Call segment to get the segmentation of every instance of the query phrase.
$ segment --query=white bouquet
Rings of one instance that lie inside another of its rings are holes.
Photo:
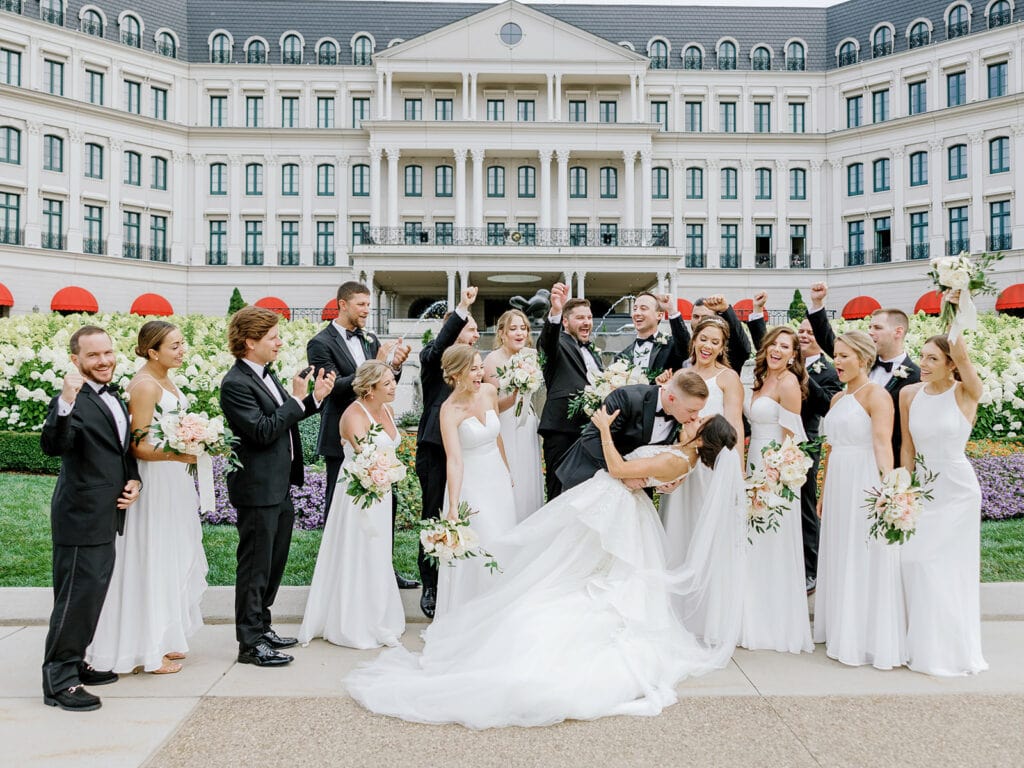
[[[344,471],[343,479],[348,481],[346,493],[364,509],[381,500],[391,489],[392,484],[401,480],[406,476],[406,467],[398,458],[394,449],[379,447],[373,439],[383,431],[381,425],[373,423],[364,437],[356,439],[358,451],[351,459]]]
[[[571,419],[581,413],[589,417],[599,408],[609,394],[622,386],[638,384],[648,384],[649,380],[643,367],[632,365],[622,360],[611,363],[604,371],[589,371],[587,377],[589,382],[582,391],[569,400],[568,413]]]
[[[443,563],[449,566],[454,566],[456,560],[480,556],[491,559],[484,565],[493,572],[501,570],[493,556],[479,547],[479,539],[476,533],[470,526],[470,517],[477,513],[470,508],[467,502],[461,501],[457,508],[457,519],[451,520],[446,517],[424,519],[419,522],[420,542],[427,558],[436,565]]]
[[[497,368],[496,372],[502,391],[515,393],[517,397],[514,415],[517,419],[522,415],[524,402],[528,397],[538,390],[543,382],[543,376],[536,353],[531,350],[523,349],[510,357],[505,365]]]
[[[758,534],[778,530],[784,512],[786,508],[786,501],[777,492],[778,484],[769,479],[768,474],[764,468],[760,468],[753,471],[751,475],[745,480],[745,491],[747,503],[747,515],[748,529]]]
[[[985,275],[985,269],[1003,257],[1001,253],[983,253],[974,260],[964,251],[955,256],[938,257],[931,260],[931,269],[928,274],[939,293],[945,294],[951,291],[959,291],[959,303],[951,303],[944,294],[940,315],[940,320],[948,333],[950,342],[954,342],[962,330],[968,329],[973,330],[977,328],[977,310],[972,299],[973,295],[995,293],[998,287]]]
[[[873,488],[868,491],[865,505],[871,525],[869,535],[884,540],[890,544],[903,544],[916,530],[917,522],[923,509],[923,502],[933,498],[930,486],[938,475],[927,470],[920,455],[916,458],[917,468],[913,473],[902,467],[895,468],[884,477],[880,488]]]
[[[781,446],[773,440],[761,450],[767,478],[775,485],[775,492],[788,501],[794,500],[800,493],[808,472],[813,465],[813,461],[804,450],[804,445],[794,440],[792,436],[787,436]]]

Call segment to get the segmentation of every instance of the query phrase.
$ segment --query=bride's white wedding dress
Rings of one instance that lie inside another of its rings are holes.
[[[700,526],[691,545],[692,561],[679,570],[665,571],[664,535],[653,504],[642,491],[631,491],[604,471],[556,498],[493,546],[505,571],[489,591],[437,620],[424,632],[425,648],[421,655],[398,648],[386,650],[373,662],[351,673],[345,682],[352,697],[372,711],[422,723],[460,723],[471,728],[548,725],[566,719],[590,719],[612,715],[655,715],[676,700],[675,687],[685,678],[727,665],[739,633],[745,515],[739,459],[734,450],[720,453]],[[712,604],[711,644],[699,642],[680,618],[699,611],[706,620]],[[734,559],[736,577],[708,584],[707,562]],[[649,456],[666,446],[648,446],[633,455]]]

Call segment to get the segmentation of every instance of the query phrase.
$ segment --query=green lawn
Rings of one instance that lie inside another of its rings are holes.
[[[50,586],[51,548],[49,530],[49,503],[55,479],[50,476],[0,474],[0,586]],[[983,581],[1024,581],[1024,518],[1003,521],[986,521],[982,523],[981,544],[981,572]],[[203,525],[203,537],[210,568],[208,580],[211,585],[233,585],[237,533],[232,525]],[[283,582],[288,585],[306,585],[311,580],[322,531],[295,531],[293,535],[289,559]],[[397,533],[394,560],[396,568],[407,575],[416,575],[416,537],[414,531],[404,530]]]

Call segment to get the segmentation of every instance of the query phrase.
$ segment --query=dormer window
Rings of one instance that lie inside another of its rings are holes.
[[[851,40],[843,43],[839,50],[838,59],[838,65],[841,67],[858,63],[858,52],[855,44]]]
[[[284,38],[282,45],[282,64],[302,64],[302,48],[300,40],[298,36],[294,34],[290,34]]]
[[[325,41],[319,47],[317,60],[319,65],[336,65],[338,60],[338,54],[337,47],[332,41]]]
[[[792,42],[787,46],[786,59],[786,68],[790,71],[804,71],[806,62],[804,44],[797,42]]]
[[[138,19],[134,16],[129,14],[122,19],[120,27],[120,39],[123,44],[132,47],[141,48],[141,25]]]
[[[213,37],[210,54],[211,58],[211,63],[230,63],[232,58],[232,47],[229,37],[223,33],[218,33]]]
[[[736,70],[736,58],[737,52],[735,44],[729,41],[725,41],[720,44],[717,55],[718,63],[718,68],[722,70]]]
[[[703,68],[703,57],[701,49],[692,45],[686,48],[683,59],[684,69],[693,70],[699,70]]]
[[[265,64],[267,59],[266,45],[263,41],[255,40],[248,44],[246,55],[246,62],[250,64]]]
[[[358,66],[370,66],[372,55],[372,44],[369,37],[362,35],[354,40],[353,49],[353,65]]]
[[[651,42],[649,49],[650,69],[664,69],[668,68],[668,46],[664,41],[656,40]]]
[[[771,55],[768,49],[764,47],[759,47],[754,50],[752,57],[752,69],[759,71],[767,71],[771,69]]]

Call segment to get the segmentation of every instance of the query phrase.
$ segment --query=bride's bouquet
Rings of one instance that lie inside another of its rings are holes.
[[[470,526],[470,517],[477,512],[470,508],[467,502],[461,501],[457,508],[457,520],[450,520],[444,517],[425,519],[419,522],[420,542],[427,558],[438,567],[442,563],[453,567],[455,560],[480,556],[491,559],[484,565],[493,572],[501,570],[495,558],[479,546],[479,540],[476,533]]]
[[[880,488],[873,488],[868,491],[865,507],[868,511],[868,518],[871,522],[869,536],[884,540],[889,544],[903,544],[915,533],[917,522],[921,514],[924,500],[932,501],[931,485],[939,474],[930,472],[919,455],[915,458],[916,468],[913,473],[902,467],[895,468],[884,477]]]
[[[179,409],[165,410],[158,405],[155,411],[153,420],[148,430],[148,436],[155,447],[165,452],[195,456],[222,456],[227,459],[230,472],[240,468],[241,464],[234,450],[238,440],[220,417],[209,417],[205,412],[193,413]],[[147,437],[147,430],[137,428],[133,433],[133,438],[137,444]],[[186,467],[192,475],[197,475],[197,464],[190,464]]]
[[[344,471],[343,479],[348,481],[346,492],[361,508],[366,509],[382,499],[390,490],[393,483],[398,482],[406,476],[406,467],[398,458],[395,449],[382,447],[376,444],[375,438],[384,431],[380,424],[372,424],[364,437],[356,438],[356,443],[359,450],[351,459]]]
[[[638,384],[648,384],[649,380],[643,367],[631,365],[624,361],[620,360],[611,364],[604,371],[591,371],[587,373],[588,383],[583,390],[568,401],[568,416],[573,419],[580,414],[590,417],[600,408],[606,397],[613,391],[623,386]]]
[[[745,490],[747,505],[747,516],[748,530],[758,534],[778,530],[788,502],[779,494],[779,483],[770,479],[767,469],[763,467],[754,470],[745,481]],[[751,541],[748,534],[748,542]]]
[[[988,267],[1003,257],[1002,253],[983,253],[974,259],[964,250],[958,255],[935,258],[931,260],[931,269],[928,274],[938,292],[959,291],[959,303],[949,302],[944,295],[940,313],[940,319],[949,336],[951,342],[955,341],[962,330],[969,329],[974,330],[977,326],[977,310],[971,297],[975,295],[996,293],[997,287],[984,272]]]
[[[538,390],[543,382],[543,378],[537,355],[531,351],[525,349],[516,353],[509,358],[505,365],[497,368],[496,373],[502,390],[508,392],[514,392],[517,396],[514,415],[517,419],[521,417],[525,401]]]
[[[787,436],[780,446],[775,440],[771,442],[762,449],[762,457],[766,475],[774,484],[776,493],[787,501],[797,499],[806,480],[807,473],[813,465],[813,459],[804,451],[808,444],[796,442],[792,436]]]

